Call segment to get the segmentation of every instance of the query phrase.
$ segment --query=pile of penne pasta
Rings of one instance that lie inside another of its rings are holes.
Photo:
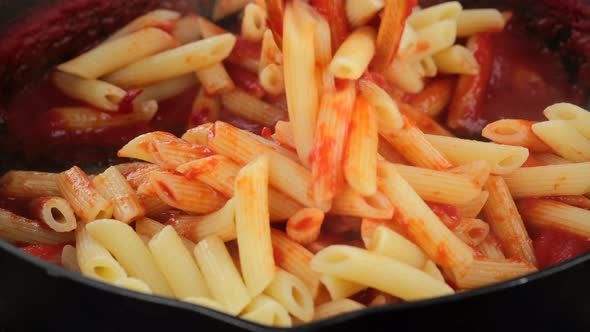
[[[66,129],[103,128],[149,122],[157,113],[158,103],[200,83],[193,109],[193,117],[207,111],[203,120],[180,137],[157,131],[138,136],[120,149],[118,155],[137,161],[112,166],[99,174],[87,174],[77,166],[59,173],[10,171],[0,179],[2,195],[30,201],[33,220],[0,208],[0,239],[41,250],[57,246],[55,262],[97,280],[145,293],[173,297],[269,326],[290,326],[376,305],[436,297],[488,285],[536,271],[536,257],[526,227],[551,227],[590,238],[590,205],[584,195],[590,191],[590,112],[569,104],[557,104],[544,110],[548,121],[501,120],[487,125],[481,134],[493,142],[458,139],[433,119],[449,105],[453,90],[448,79],[431,79],[441,73],[461,76],[458,81],[480,74],[480,65],[470,46],[482,33],[501,31],[510,15],[491,9],[465,10],[455,1],[420,10],[412,1],[371,0],[281,1],[225,1],[218,1],[213,17],[215,21],[244,9],[238,37],[202,17],[159,9],[137,18],[97,47],[57,67],[52,81],[64,94],[87,105],[52,109]],[[227,112],[266,127],[261,136],[218,120],[220,112]],[[247,89],[235,83],[225,66],[236,66],[256,77],[262,89]],[[288,115],[264,96],[286,96]],[[359,292],[373,294],[367,304],[353,300]],[[418,94],[413,105],[402,101],[404,93]],[[244,50],[249,43],[259,45],[258,55]],[[469,36],[468,48],[457,41]]]

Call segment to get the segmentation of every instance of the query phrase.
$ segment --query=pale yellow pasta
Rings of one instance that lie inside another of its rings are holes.
[[[253,299],[240,314],[240,318],[268,326],[281,327],[291,327],[292,321],[286,309],[278,302],[266,295],[259,295]]]
[[[186,44],[195,41],[199,40],[201,37],[201,33],[199,23],[198,16],[192,14],[188,14],[177,20],[173,31],[172,32],[173,37],[181,44]]]
[[[79,217],[86,223],[96,219],[108,218],[112,216],[113,210],[113,205],[97,191],[91,183],[87,175],[79,167],[75,166],[70,169],[59,174],[56,182],[64,198],[69,202],[75,213]]]
[[[490,233],[484,240],[484,241],[479,244],[478,248],[482,253],[486,257],[492,259],[502,259],[506,258],[503,252],[500,244],[495,237]]]
[[[396,57],[401,60],[406,59],[412,55],[416,53],[416,51],[418,44],[418,37],[416,32],[414,28],[410,25],[407,19],[404,26],[404,30],[401,37]]]
[[[80,273],[80,267],[78,263],[77,256],[76,248],[73,246],[68,244],[64,246],[62,250],[61,257],[61,265],[68,270]]]
[[[450,47],[455,44],[457,25],[456,20],[452,19],[447,19],[445,20],[441,20],[427,26],[416,31],[417,35],[418,45],[424,45],[424,47],[417,47],[416,52],[411,58],[411,61],[419,61],[427,57],[435,54]]]
[[[333,57],[332,42],[331,28],[328,22],[325,17],[314,10],[311,9],[307,12],[311,13],[316,25],[315,30],[315,51],[316,61],[318,66],[324,69],[329,65]],[[330,73],[326,70],[324,70],[325,75]]]
[[[550,120],[564,120],[570,123],[575,126],[579,133],[580,133],[587,138],[590,139],[590,112],[576,105],[567,103],[558,103],[553,105],[546,108],[542,113]]]
[[[456,285],[461,288],[468,289],[482,287],[521,276],[538,271],[531,263],[524,261],[520,261],[501,259],[484,259],[480,258],[475,260],[471,265],[464,267],[459,267],[452,269],[451,277]]]
[[[266,25],[267,15],[265,10],[261,7],[254,3],[250,3],[244,7],[244,15],[242,19],[241,32],[244,37],[250,40],[255,41],[261,41],[264,33],[266,29]]]
[[[435,77],[438,75],[439,69],[433,58],[434,57],[427,57],[420,61],[419,65],[422,69],[424,78],[425,77]]]
[[[366,308],[364,304],[348,299],[339,299],[319,305],[315,307],[315,311],[314,320],[320,320],[329,318],[334,316],[341,315]]]
[[[462,5],[457,1],[449,1],[420,10],[413,12],[408,18],[408,22],[416,29],[421,29],[438,22],[444,20],[451,20],[456,19],[462,10]]]
[[[535,226],[548,227],[554,228],[586,238],[590,237],[590,211],[563,203],[558,201],[546,199],[529,199],[518,202],[518,207],[521,214],[527,225]]]
[[[503,177],[510,189],[511,195],[515,198],[553,196],[583,195],[590,192],[590,162],[578,163],[520,168],[509,174]]]
[[[270,63],[259,72],[259,80],[261,85],[268,94],[275,96],[277,96],[285,92],[285,87],[283,71],[283,67],[279,65]]]
[[[386,68],[384,74],[386,78],[391,84],[408,93],[419,93],[424,89],[425,85],[423,77],[417,69],[417,67],[407,60],[395,59],[391,65]]]
[[[174,226],[179,233],[185,237],[195,242],[198,242],[203,239],[210,236],[216,236],[227,242],[236,239],[235,214],[235,198],[232,198],[219,210],[207,215],[199,216],[192,216],[190,215],[177,217],[178,224]]]
[[[187,74],[181,76],[158,82],[147,86],[141,87],[142,92],[134,101],[136,104],[151,100],[161,101],[166,100],[181,94],[191,87],[197,84],[197,80],[193,74]]]
[[[150,239],[148,246],[158,267],[168,282],[174,294],[177,298],[198,297],[209,297],[209,292],[199,269],[192,255],[184,245],[181,239],[171,226],[167,226]]]
[[[227,93],[226,93],[221,96],[221,102],[226,110],[234,114],[261,124],[270,128],[274,127],[275,123],[280,120],[284,120],[288,117],[284,112],[246,92],[240,89],[235,89]]]
[[[14,244],[18,243],[35,244],[55,244],[72,243],[74,239],[74,232],[60,233],[47,229],[37,222],[17,215],[7,210],[0,208],[0,238],[3,240]]]
[[[0,178],[0,192],[9,197],[26,198],[31,198],[45,196],[62,196],[56,181],[58,177],[57,173],[36,172],[30,171],[9,171]]]
[[[433,59],[437,69],[442,73],[449,74],[454,74],[475,75],[479,73],[479,65],[472,51],[465,47],[460,45],[454,45],[449,48],[433,55]]]
[[[378,254],[386,256],[419,269],[423,268],[428,258],[420,248],[413,243],[394,231],[384,226],[379,226],[375,231],[372,239],[367,247],[367,249]]]
[[[452,289],[445,283],[435,279],[426,273],[411,266],[378,254],[372,253],[366,250],[342,245],[333,245],[317,253],[312,262],[312,268],[319,272],[368,286],[382,291],[405,300],[415,300],[435,297],[454,293]]]
[[[343,79],[350,79],[355,80],[359,78],[367,68],[375,53],[376,31],[370,27],[362,27],[354,31],[343,43],[334,55],[329,67],[331,72],[335,77]]]
[[[157,142],[168,143],[173,141],[182,142],[172,134],[164,132],[157,131],[155,132],[145,133],[134,138],[126,144],[118,151],[117,156],[121,157],[137,159],[152,163],[156,162],[151,151],[150,146],[153,142]]]
[[[119,102],[125,97],[126,91],[118,87],[103,81],[92,79],[86,79],[62,72],[56,71],[52,77],[52,81],[55,86],[66,95],[72,98],[91,105],[99,109],[107,111],[117,111]]]
[[[457,37],[466,37],[474,35],[478,33],[487,32],[498,32],[504,29],[506,21],[501,12],[495,9],[464,9],[457,17]]]
[[[431,170],[417,167],[395,164],[396,169],[400,174],[412,187],[417,192],[420,197],[426,201],[447,204],[465,204],[473,200],[481,194],[481,185],[476,184],[470,177],[462,174],[454,174],[450,172]]]
[[[336,195],[332,203],[332,207],[329,212],[334,215],[351,216],[366,218],[381,219],[391,219],[394,213],[394,209],[391,203],[383,193],[377,192],[373,195],[364,197],[354,190],[350,188],[345,188]]]
[[[282,44],[285,87],[290,121],[296,134],[295,143],[297,152],[301,161],[305,165],[309,165],[309,156],[312,149],[319,102],[317,83],[315,79],[314,25],[307,20],[298,19],[294,7],[287,3],[284,17],[283,46]]]
[[[56,232],[68,232],[74,230],[76,227],[76,218],[73,210],[69,203],[64,199],[60,197],[42,197],[34,200],[30,203],[32,213],[34,217]]]
[[[200,69],[196,71],[196,75],[205,91],[210,95],[221,94],[228,92],[235,88],[235,84],[224,67],[223,63],[219,62]]]
[[[216,301],[210,298],[202,297],[189,297],[181,300],[183,301],[200,306],[221,312],[227,312],[223,305]]]
[[[147,28],[130,34],[121,38],[104,43],[93,49],[69,61],[58,66],[57,69],[64,72],[88,79],[95,79],[143,59],[147,57],[176,46],[176,42],[174,38],[160,29],[154,28]]]
[[[345,0],[345,7],[347,19],[351,26],[355,28],[366,24],[370,22],[373,17],[384,8],[384,0],[370,0],[366,1],[350,0]]]
[[[422,270],[423,271],[431,276],[437,280],[442,281],[440,282],[445,282],[444,276],[440,270],[433,261],[429,260],[427,260]]]
[[[321,228],[325,217],[324,212],[316,208],[303,208],[291,216],[288,220],[286,226],[286,232],[288,237],[299,244],[309,244],[317,240],[320,234]]]
[[[136,221],[135,224],[135,230],[137,234],[141,236],[145,236],[148,240],[152,239],[152,238],[167,226],[157,221],[153,220],[149,218],[143,218]],[[186,248],[191,252],[194,251],[195,243],[183,236],[182,235],[181,240]]]
[[[110,252],[125,269],[129,274],[129,276],[143,280],[155,294],[165,296],[172,296],[172,292],[166,280],[159,270],[149,250],[140,238],[130,226],[115,220],[104,219],[93,222],[86,225],[86,229],[90,235],[94,238]]]
[[[569,164],[570,162],[568,160],[556,155],[552,153],[538,153],[533,156],[534,158],[540,162],[545,165],[558,165]]]
[[[490,231],[489,225],[484,221],[480,219],[472,218],[462,218],[459,222],[453,229],[454,234],[466,243],[470,245],[475,247],[479,245],[488,235]]]
[[[314,315],[313,300],[312,294],[302,281],[292,274],[278,268],[272,281],[265,290],[265,294],[269,296],[282,305],[291,315],[304,322],[308,322],[312,320]]]
[[[125,278],[120,278],[114,281],[113,285],[124,288],[134,291],[152,295],[152,292],[149,286],[143,281],[139,279],[130,277],[123,277]]]
[[[127,273],[116,259],[114,259],[107,249],[98,242],[87,230],[84,224],[80,224],[76,231],[76,252],[77,260],[81,273],[86,276],[106,282],[113,282],[118,279],[127,277]]]
[[[204,239],[199,242],[195,248],[194,255],[205,280],[209,290],[214,300],[221,304],[226,311],[233,315],[237,314],[243,310],[251,300],[247,289],[222,240],[217,237],[212,236]]]
[[[379,184],[379,189],[385,193],[396,209],[396,216],[402,219],[396,221],[411,220],[413,222],[407,222],[407,230],[409,235],[415,240],[417,245],[433,260],[439,265],[444,266],[456,266],[469,264],[473,258],[473,253],[471,249],[459,239],[447,228],[396,170],[395,166],[386,162],[379,162],[378,173],[380,177]]]
[[[460,213],[460,215],[466,218],[473,218],[477,217],[483,208],[490,194],[486,191],[482,191],[477,197],[470,201],[464,204],[458,204],[457,207]]]
[[[145,211],[135,192],[123,176],[113,165],[102,173],[94,177],[92,182],[97,191],[105,198],[110,201],[113,206],[113,214],[114,218],[125,223],[129,223],[136,219],[143,217]]]
[[[584,136],[576,129],[575,122],[581,122],[583,121],[559,120],[551,120],[549,121],[536,123],[532,127],[533,132],[546,144],[551,147],[554,152],[572,162],[582,162],[590,160],[590,140]]]
[[[522,166],[527,159],[529,155],[528,149],[521,147],[511,146],[450,137],[430,135],[426,135],[427,140],[433,144],[436,149],[440,151],[452,162],[457,165],[461,165],[481,160],[489,162],[492,168],[492,173],[501,175],[508,174],[513,171]]]
[[[202,38],[210,38],[210,37],[219,35],[229,32],[224,29],[203,17],[199,16],[198,18],[199,26],[202,36]]]
[[[117,71],[105,77],[105,80],[116,85],[125,87],[130,86],[140,86],[180,76],[206,67],[213,64],[218,63],[227,57],[230,53],[236,41],[236,37],[230,34],[223,34],[187,44],[143,59]]]
[[[163,9],[157,9],[138,17],[117,31],[108,38],[107,41],[110,41],[121,37],[126,36],[133,32],[147,28],[152,27],[162,27],[169,26],[173,22],[180,18],[180,13],[171,10]]]
[[[283,56],[281,51],[275,41],[272,31],[268,28],[264,33],[262,41],[261,52],[259,64],[259,72],[263,70],[266,67],[271,64],[282,65],[283,61]]]
[[[66,129],[76,130],[101,129],[118,127],[138,124],[147,123],[154,117],[158,109],[158,105],[156,101],[151,100],[143,103],[132,112],[122,114],[104,113],[88,107],[62,107],[49,109],[49,113],[57,119],[60,126]]]
[[[376,84],[368,80],[360,80],[360,92],[375,109],[378,117],[378,121],[379,133],[383,134],[392,132],[403,127],[404,123],[404,120],[397,105],[388,93]]]
[[[331,300],[338,300],[347,298],[367,288],[367,286],[353,282],[341,279],[328,275],[322,275],[320,279],[321,283],[326,289],[330,296]]]
[[[252,0],[220,0],[215,2],[215,7],[214,5],[212,16],[213,20],[217,21],[222,19],[235,13],[243,9],[247,4],[252,2]]]

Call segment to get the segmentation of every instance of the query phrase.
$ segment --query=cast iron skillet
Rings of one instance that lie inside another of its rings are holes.
[[[12,245],[0,241],[0,330],[79,330],[83,331],[156,330],[165,331],[173,329],[236,331],[277,331],[197,306],[161,297],[145,295],[97,282],[27,254]],[[590,253],[560,265],[526,277],[516,279],[489,287],[435,299],[377,307],[298,327],[294,331],[358,331],[369,328],[384,331],[408,329],[421,330],[427,327],[448,330],[454,329],[475,331],[546,330],[581,331],[590,329]],[[139,14],[164,4],[170,8],[199,10],[206,14],[210,8],[210,1],[186,0],[169,1],[131,0],[118,2],[105,0],[72,0],[61,2],[61,10],[43,10],[43,19],[47,24],[34,28],[10,30],[19,36],[16,40],[0,39],[0,102],[46,69],[87,44],[107,34]],[[0,0],[0,31],[10,25],[8,21],[31,17],[33,7],[61,1],[28,0],[16,2]],[[62,25],[65,19],[68,29],[54,29],[54,25]],[[51,38],[36,39],[39,35],[47,34],[50,29]],[[46,54],[40,62],[39,52]]]

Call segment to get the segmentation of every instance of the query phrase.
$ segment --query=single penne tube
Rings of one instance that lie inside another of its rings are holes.
[[[278,302],[266,295],[259,295],[252,300],[240,314],[240,318],[268,326],[279,327],[292,327],[292,321],[286,309]]]
[[[407,160],[416,166],[436,170],[441,170],[449,168],[453,166],[452,159],[444,155],[444,151],[430,141],[429,136],[424,134],[420,129],[410,122],[406,121],[404,127],[398,130],[390,132],[381,132],[382,137],[387,141]]]
[[[189,127],[196,127],[204,123],[211,123],[219,120],[220,116],[221,108],[221,104],[219,96],[214,96],[208,95],[203,87],[200,87],[197,95],[193,103],[191,113],[189,117],[188,123]]]
[[[580,134],[589,139],[590,139],[590,116],[588,111],[576,105],[567,103],[557,103],[545,109],[542,113],[550,120],[564,120],[573,125],[574,125]]]
[[[279,65],[271,63],[262,69],[259,73],[259,80],[261,85],[268,94],[275,96],[282,95],[285,91],[285,85],[284,80],[283,67]]]
[[[445,283],[435,279],[421,270],[387,257],[354,247],[341,245],[333,245],[319,252],[312,260],[312,268],[316,271],[368,286],[405,300],[415,300],[453,294],[453,290]]]
[[[451,277],[456,285],[460,288],[465,289],[470,289],[482,287],[522,276],[537,271],[534,265],[529,262],[510,259],[500,259],[478,258],[471,265],[464,267],[458,267],[451,270]]]
[[[442,282],[446,282],[444,277],[442,273],[435,263],[431,260],[427,260],[422,270],[423,271],[431,276],[437,280],[438,280]]]
[[[292,127],[290,122],[286,121],[278,121],[275,126],[275,130],[274,139],[279,142],[280,145],[287,147],[291,149],[295,149],[294,136]]]
[[[138,235],[148,237],[146,238],[151,239],[166,227],[166,225],[152,219],[148,218],[143,218],[135,221],[135,230]],[[181,240],[186,248],[191,252],[194,251],[195,243],[183,236],[181,236]]]
[[[498,32],[503,30],[506,24],[506,21],[501,12],[496,9],[465,9],[458,14],[457,19],[457,37],[468,37],[478,33],[489,32]]]
[[[245,6],[242,20],[241,29],[241,34],[246,38],[253,41],[261,41],[266,30],[266,26],[267,16],[266,12],[263,8],[253,2]]]
[[[267,156],[261,156],[244,167],[238,174],[235,181],[235,225],[240,258],[242,276],[251,297],[253,298],[260,294],[270,283],[274,277],[275,267],[270,230],[270,222],[268,207],[268,160]]]
[[[492,259],[502,259],[506,258],[502,250],[501,245],[493,234],[489,234],[478,246],[479,251],[486,257]]]
[[[43,223],[56,232],[68,232],[74,230],[76,227],[76,218],[73,210],[68,201],[60,197],[42,197],[33,200],[30,204],[32,214],[35,218]]]
[[[0,239],[15,244],[19,243],[32,244],[57,244],[72,243],[74,239],[74,232],[60,233],[47,229],[37,222],[17,215],[7,210],[0,208]]]
[[[532,127],[532,131],[557,154],[572,162],[582,162],[590,160],[590,139],[586,138],[577,130],[573,123],[567,120],[551,120],[549,121],[536,123]]]
[[[236,41],[236,37],[230,34],[223,34],[184,45],[143,59],[106,76],[105,81],[124,87],[145,85],[183,75],[206,67],[213,64],[218,63],[227,57],[230,53]]]
[[[469,177],[473,183],[475,185],[482,188],[487,181],[490,175],[491,171],[491,166],[485,160],[481,160],[466,164],[461,165],[449,170],[450,173],[463,175]]]
[[[311,167],[312,179],[311,185],[312,197],[317,206],[329,205],[344,180],[342,165],[345,149],[346,136],[349,131],[350,122],[355,105],[355,91],[353,85],[349,84],[347,87],[339,91],[325,93],[322,97],[319,111],[317,121],[313,148],[310,154],[310,158],[309,162]]]
[[[294,6],[287,4],[284,14],[283,39],[282,41],[284,76],[289,115],[293,129],[297,133],[295,137],[296,149],[302,164],[309,165],[309,156],[313,146],[315,131],[316,119],[319,103],[317,84],[315,77],[314,25],[308,20],[303,20],[297,17]]]
[[[336,316],[341,315],[366,308],[366,306],[358,302],[348,299],[339,299],[322,304],[315,307],[314,321],[319,320],[325,319]]]
[[[313,299],[311,292],[301,280],[294,275],[281,269],[278,269],[272,281],[265,290],[265,294],[272,298],[283,306],[291,315],[304,322],[308,322],[312,320],[314,312]]]
[[[425,47],[418,47],[415,54],[411,58],[412,62],[420,61],[428,57],[438,53],[454,45],[456,40],[456,35],[457,25],[456,20],[450,19],[444,19],[417,30],[416,30],[418,42],[418,45],[425,45]]]
[[[0,192],[9,197],[24,198],[32,198],[46,196],[60,197],[61,193],[56,181],[58,177],[58,173],[53,173],[26,171],[9,171],[0,178]]]
[[[353,282],[341,279],[328,275],[322,275],[320,279],[321,283],[326,289],[330,296],[331,300],[338,300],[347,298],[367,288],[367,286],[363,285]]]
[[[392,220],[375,219],[367,218],[363,218],[361,222],[361,227],[360,232],[361,238],[365,247],[365,248],[369,248],[373,245],[371,243],[374,237],[375,232],[378,227],[383,226],[393,229],[394,225]]]
[[[113,282],[118,279],[127,277],[127,273],[118,261],[113,258],[109,251],[90,235],[82,223],[76,230],[76,252],[78,264],[83,275],[105,282]]]
[[[451,19],[455,19],[462,11],[462,6],[460,2],[456,1],[449,1],[413,12],[408,18],[408,23],[415,29],[421,29],[428,26],[443,20]]]
[[[313,296],[317,295],[320,283],[320,275],[311,269],[310,263],[313,256],[311,252],[301,245],[290,239],[288,237],[284,232],[271,228],[271,233],[273,249],[273,253],[275,258],[275,264],[286,271],[293,274],[301,280],[309,290]]]
[[[76,273],[81,273],[79,264],[78,264],[76,248],[73,246],[68,244],[64,246],[62,250],[61,257],[61,265],[65,268],[71,271],[78,272]]]
[[[405,92],[415,94],[420,93],[425,87],[424,77],[417,69],[413,62],[406,59],[395,59],[394,62],[385,69],[384,74],[389,83]]]
[[[234,193],[234,186],[235,178],[240,169],[239,165],[231,160],[227,157],[220,155],[216,155],[198,160],[179,166],[176,170],[188,177],[195,175],[196,179],[210,186],[227,197],[233,197]],[[287,195],[271,186],[269,189],[269,209],[271,221],[283,221],[289,218],[303,206]]]
[[[151,295],[153,293],[148,285],[143,281],[139,279],[130,277],[123,277],[125,278],[120,278],[114,281],[112,284],[118,287],[125,288],[133,291]]]
[[[419,269],[422,269],[428,259],[424,252],[419,247],[396,232],[384,226],[379,226],[375,231],[367,249],[378,254],[386,256]]]
[[[318,239],[324,219],[324,212],[316,208],[303,208],[289,218],[286,225],[286,233],[289,238],[298,243],[304,245],[312,243]]]
[[[370,27],[361,27],[354,31],[342,44],[335,54],[329,66],[329,70],[335,77],[343,79],[351,79],[355,80],[360,78],[363,73],[367,68],[375,53],[375,49],[376,33],[374,29]]]
[[[390,133],[403,127],[404,123],[404,120],[397,105],[388,93],[376,84],[368,80],[363,79],[359,81],[360,92],[375,109],[377,114],[379,131],[379,134]]]
[[[177,20],[173,30],[171,34],[180,44],[185,44],[199,40],[202,37],[199,24],[198,16],[193,14],[187,14]]]
[[[217,236],[225,242],[235,240],[237,236],[235,222],[235,200],[233,197],[219,210],[210,214],[201,216],[179,216],[175,218],[178,223],[173,226],[180,234],[194,242],[198,242],[203,239],[210,236]]]
[[[502,119],[489,124],[482,130],[482,136],[496,143],[526,147],[532,152],[546,152],[552,149],[536,136],[532,130],[532,126],[537,122],[530,121],[509,119]]]
[[[347,0],[345,3],[346,16],[350,25],[355,28],[366,24],[370,22],[372,18],[376,16],[384,7],[384,0],[357,1],[353,0]]]
[[[270,159],[269,182],[277,189],[291,197],[298,202],[308,207],[317,207],[325,211],[329,210],[329,206],[325,205],[319,206],[312,200],[309,194],[312,182],[312,177],[309,171],[304,167],[254,138],[250,135],[226,123],[220,122],[216,122],[214,128],[214,134],[207,138],[207,146],[216,152],[226,156],[241,164],[245,164],[253,160],[258,156],[267,153]]]
[[[158,27],[164,29],[173,25],[174,22],[180,18],[181,14],[175,11],[164,9],[157,9],[138,17],[111,35],[107,41],[110,41],[130,34],[136,31],[151,27]]]
[[[536,265],[536,260],[531,241],[524,224],[506,183],[502,177],[498,176],[491,176],[484,188],[489,193],[489,197],[483,209],[484,220],[489,224],[491,230],[500,242],[504,251],[508,258],[519,258],[530,262]]]
[[[384,1],[384,8],[381,15],[381,20],[377,37],[375,58],[372,65],[378,70],[382,70],[392,64],[402,41],[407,19],[412,10],[412,3],[405,1]]]
[[[281,51],[275,41],[271,30],[267,29],[264,33],[262,41],[262,46],[260,59],[259,66],[259,71],[266,67],[270,64],[282,65],[283,61],[283,56]]]
[[[230,91],[236,87],[233,81],[226,70],[222,62],[219,62],[200,69],[196,71],[196,75],[200,82],[202,86],[208,94],[212,95],[217,94],[222,94]]]
[[[485,160],[489,162],[492,168],[492,173],[500,175],[508,174],[518,168],[522,166],[529,156],[529,152],[527,148],[499,144],[482,142],[471,140],[449,137],[430,135],[425,135],[427,140],[432,143],[435,148],[443,153],[446,158],[456,165],[461,165],[481,160]]]
[[[439,265],[444,266],[450,266],[467,265],[473,260],[473,254],[472,250],[451,232],[440,220],[397,171],[394,165],[386,162],[379,162],[378,169],[378,173],[380,177],[379,184],[380,190],[387,196],[394,206],[396,210],[397,222],[403,222],[403,220],[411,220],[415,222],[407,223],[407,232],[414,240],[419,247],[433,260]]]
[[[518,207],[520,212],[528,225],[539,227],[550,227],[571,233],[586,238],[590,237],[590,223],[589,221],[590,211],[553,200],[545,199],[527,199],[518,202]]]
[[[449,172],[432,170],[423,168],[396,164],[395,166],[400,175],[407,181],[423,200],[433,202],[447,204],[465,204],[476,198],[481,192],[481,185],[476,183],[468,176],[461,174],[456,174]]]
[[[409,105],[415,110],[422,113],[432,119],[437,118],[447,107],[450,103],[453,96],[455,85],[455,80],[448,78],[442,78],[434,80],[425,86],[424,90],[417,95],[412,97],[409,101]],[[415,121],[419,122],[416,118]],[[407,113],[406,116],[410,116]]]
[[[488,236],[490,229],[489,225],[484,221],[480,219],[472,218],[462,218],[459,222],[453,229],[454,234],[458,237],[464,242],[471,246],[477,247]]]
[[[458,209],[461,216],[467,218],[474,218],[478,216],[483,208],[490,194],[486,191],[482,191],[477,197],[470,201],[464,204],[460,204],[456,205]]]
[[[223,196],[218,193],[213,189],[200,181],[187,179],[183,176],[176,175],[171,173],[158,171],[150,173],[150,182],[159,198],[167,204],[171,206],[185,211],[202,214],[210,213],[219,210],[225,204],[226,200]]]
[[[134,101],[136,104],[151,100],[161,101],[166,100],[181,94],[193,86],[198,82],[194,74],[187,74],[158,82],[147,86],[141,87],[142,92]]]
[[[433,55],[432,59],[438,71],[445,74],[453,74],[476,75],[479,71],[479,65],[474,56],[473,52],[465,47],[460,45],[454,45],[449,48]]]
[[[173,294],[166,280],[159,270],[149,250],[136,232],[130,226],[118,221],[110,219],[100,219],[86,225],[86,229],[91,236],[111,253],[129,274],[129,276],[143,280],[155,294],[163,296],[172,296]]]
[[[269,104],[240,89],[235,89],[227,93],[226,93],[221,96],[221,102],[226,110],[234,114],[261,124],[270,128],[274,127],[277,121],[287,119],[287,115],[283,112]]]
[[[331,214],[345,216],[352,216],[364,218],[383,219],[391,219],[394,213],[394,209],[391,203],[383,193],[377,192],[373,195],[364,197],[351,188],[345,188],[334,197],[331,210],[329,211]]]
[[[158,267],[168,282],[174,294],[177,298],[198,297],[209,297],[209,292],[202,275],[192,255],[184,245],[180,237],[171,226],[167,226],[150,239],[148,246]]]
[[[412,105],[401,102],[399,102],[399,107],[400,113],[404,116],[410,121],[414,123],[416,127],[417,127],[426,134],[454,137],[454,135],[440,124],[433,118],[412,106]],[[432,98],[438,98],[437,96]]]
[[[209,290],[214,300],[221,304],[230,314],[236,315],[242,311],[251,301],[248,291],[222,240],[217,237],[209,237],[200,241],[195,248],[194,255],[205,280]]]
[[[239,11],[243,9],[248,3],[253,2],[250,0],[221,0],[216,2],[214,8],[213,6],[212,18],[214,21],[218,21]]]
[[[154,28],[147,28],[127,35],[110,42],[106,42],[91,50],[69,61],[58,66],[58,70],[87,79],[96,79],[147,57],[171,48],[177,45],[173,37],[160,29]],[[135,45],[130,49],[129,45]]]
[[[74,99],[84,102],[102,110],[109,111],[117,111],[119,106],[120,101],[124,98],[127,93],[126,91],[118,87],[103,81],[92,79],[86,79],[63,72],[57,71],[52,75],[52,81],[56,87],[66,95]]]
[[[96,190],[86,174],[79,167],[75,166],[68,170],[60,173],[56,181],[62,195],[70,204],[77,216],[87,223],[96,219],[102,219],[111,217],[113,212],[113,205]]]
[[[394,163],[407,165],[410,164],[394,147],[381,136],[379,137],[378,154],[378,160],[385,160]]]
[[[126,180],[125,178],[115,167],[111,166],[102,173],[93,178],[92,183],[101,196],[110,201],[113,206],[113,214],[114,218],[125,223],[129,223],[144,216],[145,211],[135,192]]]
[[[590,179],[587,174],[590,174],[590,162],[578,163],[520,168],[509,174],[503,177],[510,190],[512,197],[516,198],[551,196],[562,196],[583,195],[590,192]]]
[[[56,119],[56,123],[63,128],[71,130],[90,129],[102,129],[119,127],[147,123],[154,117],[158,109],[158,104],[154,101],[148,101],[143,104],[137,109],[130,113],[118,114],[108,113],[104,113],[88,107],[63,107],[50,109],[49,113]]]
[[[201,16],[198,17],[199,26],[202,36],[202,38],[210,38],[210,37],[219,35],[229,32],[212,22]]]
[[[355,104],[355,108],[353,112],[350,125],[348,142],[346,146],[343,169],[345,178],[348,184],[359,193],[364,196],[369,196],[375,194],[377,190],[377,172],[376,170],[379,138],[378,129],[378,120],[377,115],[373,107],[362,97],[357,97]]]

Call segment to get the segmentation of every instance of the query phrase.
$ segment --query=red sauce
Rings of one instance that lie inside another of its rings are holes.
[[[547,228],[540,228],[529,231],[532,239],[536,257],[540,268],[546,268],[560,263],[587,252],[590,251],[590,238],[585,239],[581,237],[555,229]]]
[[[33,245],[27,246],[22,248],[22,250],[32,255],[52,263],[61,264],[61,254],[63,250],[64,244],[60,245]]]
[[[130,113],[134,110],[133,101],[141,94],[142,90],[140,89],[135,89],[127,92],[127,93],[119,103],[118,108],[118,112],[121,113]]]

